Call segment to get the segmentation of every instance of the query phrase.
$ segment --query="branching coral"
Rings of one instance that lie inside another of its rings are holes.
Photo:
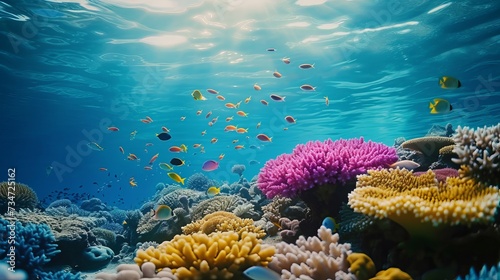
[[[38,203],[38,199],[36,194],[33,189],[26,185],[20,183],[10,184],[10,186],[8,182],[0,182],[0,214],[4,214],[8,209],[8,202],[13,200],[8,199],[12,197],[15,204],[15,209],[18,210],[24,208],[34,210]]]
[[[203,219],[199,220],[187,225],[182,228],[184,234],[190,234],[196,232],[204,233],[209,234],[216,231],[224,232],[229,231],[233,231],[241,234],[244,232],[252,232],[256,234],[259,239],[265,236],[265,232],[259,227],[256,227],[252,219],[242,219],[233,214],[233,213],[221,211],[219,211],[206,215]]]
[[[411,234],[428,235],[433,232],[432,227],[442,224],[452,225],[463,224],[468,225],[472,223],[488,223],[492,221],[498,204],[500,200],[500,191],[496,188],[486,186],[473,180],[456,177],[448,177],[445,183],[438,183],[434,173],[430,170],[426,173],[415,177],[412,172],[405,169],[391,169],[389,170],[371,170],[365,175],[358,176],[356,189],[349,194],[349,204],[354,211],[378,218],[389,218],[401,225]]]
[[[276,245],[276,253],[269,264],[269,268],[281,274],[283,279],[310,279],[319,280],[336,278],[338,275],[340,279],[355,279],[354,275],[350,275],[351,278],[340,278],[339,275],[344,275],[348,272],[349,264],[346,257],[351,253],[349,244],[339,244],[339,234],[332,234],[331,230],[322,226],[317,230],[318,236],[306,238],[300,236],[295,245],[281,242]]]
[[[209,235],[198,233],[194,233],[190,235],[177,235],[170,241],[165,241],[156,248],[151,247],[146,250],[138,250],[135,262],[140,266],[147,262],[153,263],[157,269],[165,267],[171,269],[172,273],[180,279],[238,279],[246,268],[256,265],[267,266],[275,251],[274,247],[270,246],[265,247],[261,245],[261,241],[255,233],[244,232],[240,234],[233,232],[216,232]]]
[[[286,197],[292,197],[303,191],[325,184],[343,184],[352,179],[357,175],[365,173],[367,169],[372,169],[386,166],[395,162],[398,160],[395,149],[382,144],[369,141],[365,142],[363,138],[358,139],[340,140],[333,141],[329,139],[324,142],[316,141],[311,141],[303,145],[297,145],[291,154],[283,154],[272,160],[267,161],[265,165],[260,171],[258,179],[258,186],[269,199],[279,194]]]
[[[473,129],[467,127],[458,127],[453,138],[456,145],[453,151],[458,155],[458,159],[453,159],[454,163],[462,164],[461,171],[462,176],[467,177],[474,178],[486,184],[500,186],[500,123],[495,126]]]
[[[154,264],[150,262],[146,262],[140,267],[134,264],[122,264],[117,266],[116,270],[118,274],[99,273],[95,276],[95,280],[119,280],[142,279],[160,279],[177,280],[178,278],[172,274],[171,269],[165,268],[161,271],[157,273],[155,272],[156,268]]]

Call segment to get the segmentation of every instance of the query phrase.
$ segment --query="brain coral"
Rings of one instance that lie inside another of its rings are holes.
[[[452,159],[455,163],[462,164],[461,170],[462,176],[474,178],[486,184],[500,186],[500,123],[495,126],[473,129],[466,127],[458,127],[454,136],[455,146],[453,150],[458,156],[458,159]]]
[[[398,160],[395,149],[382,144],[369,141],[365,142],[363,138],[346,140],[342,139],[334,141],[329,139],[323,142],[317,141],[311,141],[304,144],[297,145],[291,154],[283,154],[272,160],[267,161],[258,176],[258,188],[269,198],[279,195],[291,198],[301,192],[323,184],[343,184],[368,170],[387,166]]]
[[[194,233],[190,235],[177,235],[170,241],[165,241],[156,248],[150,247],[146,250],[138,250],[135,261],[141,267],[143,263],[151,262],[155,265],[157,269],[168,267],[177,278],[182,279],[241,279],[242,273],[246,268],[256,265],[267,266],[275,251],[274,247],[270,246],[265,247],[261,245],[261,240],[253,233],[243,232],[241,235],[235,232],[216,232],[209,235],[198,233]]]
[[[25,208],[33,210],[38,204],[38,199],[36,193],[28,186],[24,184],[18,183],[11,185],[7,182],[0,182],[0,214],[6,213],[8,209],[7,201],[12,201],[8,198],[12,197],[15,204],[15,209],[18,210],[22,208]]]
[[[469,179],[456,177],[447,178],[446,182],[438,182],[434,173],[430,169],[427,173],[414,177],[413,172],[405,169],[391,169],[389,170],[370,170],[367,174],[358,176],[356,189],[349,194],[349,204],[354,211],[378,218],[389,218],[403,226],[411,234],[425,234],[432,230],[432,226],[443,224],[454,225],[458,224],[487,223],[492,221],[498,204],[500,200],[500,190],[485,185]]]

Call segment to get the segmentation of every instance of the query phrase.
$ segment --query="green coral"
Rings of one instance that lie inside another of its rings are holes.
[[[39,202],[36,193],[28,186],[24,184],[19,183],[9,184],[9,182],[0,182],[0,214],[6,213],[8,210],[9,202],[13,201],[16,204],[12,205],[16,210],[24,208],[31,209],[31,210],[35,209]]]

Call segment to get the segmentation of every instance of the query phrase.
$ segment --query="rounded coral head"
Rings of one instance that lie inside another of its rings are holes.
[[[269,199],[277,195],[288,197],[292,197],[303,191],[325,184],[341,185],[370,169],[376,169],[387,166],[398,160],[396,150],[381,143],[376,143],[371,141],[365,142],[363,138],[346,140],[342,139],[334,141],[330,139],[323,142],[319,141],[313,141],[297,145],[291,154],[283,154],[274,159],[267,161],[258,176],[258,187]]]

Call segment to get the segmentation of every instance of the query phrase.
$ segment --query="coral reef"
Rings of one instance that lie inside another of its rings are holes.
[[[445,125],[447,126],[434,125],[430,128],[425,136],[432,136],[449,137],[453,135],[454,131],[452,126],[453,125],[449,123]]]
[[[458,159],[452,159],[456,163],[461,164],[461,172],[462,176],[467,177],[474,178],[488,185],[500,186],[500,123],[494,126],[472,129],[466,126],[461,128],[459,125],[453,138],[455,145],[453,151],[458,155]]]
[[[146,262],[140,267],[134,264],[122,264],[117,266],[116,270],[118,274],[99,273],[95,276],[95,280],[125,280],[138,279],[136,280],[145,279],[156,279],[173,280],[177,280],[178,278],[172,274],[171,269],[165,268],[156,274],[156,266],[150,262]]]
[[[108,208],[105,203],[104,203],[98,198],[92,198],[89,200],[85,200],[81,203],[80,208],[84,210],[92,212],[95,211],[104,211],[108,210]]]
[[[347,202],[347,195],[355,186],[356,175],[363,174],[368,170],[385,167],[398,160],[395,149],[382,144],[369,141],[365,142],[363,138],[346,140],[342,139],[334,141],[329,139],[323,142],[311,141],[303,145],[297,145],[291,154],[283,154],[272,160],[267,161],[265,165],[260,171],[258,179],[258,186],[267,197],[271,198],[277,195],[288,197],[298,196],[303,200],[311,211],[301,225],[304,235],[312,235],[320,225],[323,218],[328,216],[336,217],[343,202]]]
[[[237,174],[241,177],[243,176],[243,172],[244,172],[246,168],[245,165],[240,164],[236,164],[232,166],[231,171],[233,173]]]
[[[33,189],[26,185],[21,183],[9,184],[9,182],[0,182],[0,214],[6,213],[8,209],[8,205],[9,197],[12,197],[15,204],[15,209],[17,210],[25,208],[26,209],[34,210],[39,203],[38,198],[36,194]]]
[[[323,142],[317,141],[311,141],[303,145],[297,145],[291,154],[282,154],[273,160],[269,160],[261,170],[258,179],[258,188],[269,198],[279,195],[287,197],[293,197],[303,191],[325,184],[345,184],[359,174],[363,174],[368,170],[387,166],[398,160],[395,149],[381,144],[369,141],[365,142],[363,138],[346,140],[342,139],[334,141],[329,139]]]
[[[214,182],[208,178],[208,177],[201,173],[196,173],[188,177],[186,185],[188,189],[191,189],[200,191],[205,192],[210,186],[214,185]]]
[[[192,223],[182,227],[183,234],[190,234],[195,232],[209,234],[216,231],[222,232],[233,231],[241,234],[244,232],[251,232],[257,234],[257,238],[263,238],[266,234],[260,227],[256,227],[252,219],[242,219],[238,217],[234,214],[229,212],[222,211],[218,211],[207,215],[201,219]]]
[[[460,224],[469,225],[473,223],[491,223],[500,199],[500,191],[468,179],[453,177],[447,178],[445,183],[438,183],[435,174],[430,170],[419,176],[414,176],[412,171],[404,169],[391,169],[389,170],[370,170],[365,176],[359,174],[356,189],[349,194],[349,205],[357,212],[378,218],[383,218],[387,217],[401,225],[412,235],[432,236],[436,235],[437,226],[442,224],[455,225]]]
[[[201,219],[208,214],[218,211],[222,211],[231,212],[235,209],[240,205],[245,203],[247,201],[239,196],[231,195],[225,195],[223,196],[216,196],[212,198],[202,201],[192,209],[191,216],[191,221],[196,221]]]
[[[351,273],[352,273],[356,276],[357,280],[368,280],[376,274],[376,270],[375,265],[371,258],[367,255],[363,253],[351,253],[347,258],[347,260],[350,265],[349,269]]]
[[[95,235],[97,239],[101,244],[105,246],[112,247],[115,245],[116,241],[116,236],[115,232],[102,228],[97,227],[92,229],[93,234]]]
[[[13,266],[17,269],[21,269],[27,272],[30,278],[36,278],[37,270],[42,270],[44,265],[50,262],[53,257],[62,251],[56,249],[55,239],[49,227],[45,224],[39,224],[27,223],[23,225],[19,222],[0,219],[0,259],[6,259],[7,262],[13,258]],[[8,238],[11,232],[15,232],[15,239]],[[7,243],[12,239],[15,243]],[[10,252],[10,248],[15,248]]]
[[[275,252],[274,247],[261,245],[261,240],[253,233],[243,232],[240,234],[233,232],[215,232],[209,235],[198,233],[194,233],[190,235],[177,235],[170,241],[165,241],[156,248],[151,247],[146,250],[138,250],[135,262],[140,266],[148,262],[153,263],[157,269],[164,268],[170,268],[173,274],[180,279],[239,279],[246,268],[256,265],[267,266]]]
[[[369,279],[374,280],[384,280],[388,279],[399,280],[412,280],[412,277],[405,272],[397,268],[392,267],[385,270],[380,271],[372,278]]]
[[[300,221],[298,220],[291,220],[285,217],[283,217],[279,219],[278,224],[280,225],[280,229],[279,233],[283,241],[288,243],[292,243],[296,241],[300,234]]]
[[[51,203],[47,208],[52,208],[63,207],[67,208],[72,206],[70,205],[74,204],[68,199],[60,199]]]
[[[114,256],[113,251],[109,248],[105,246],[97,245],[99,246],[91,246],[85,249],[82,253],[80,258],[79,265],[80,269],[90,271],[95,271],[105,266],[110,263]]]
[[[269,268],[281,274],[283,279],[310,279],[319,280],[336,278],[341,279],[355,279],[351,273],[347,276],[349,265],[347,258],[351,253],[349,244],[339,244],[339,234],[332,234],[331,230],[321,226],[317,231],[317,236],[306,238],[302,236],[296,241],[296,245],[283,242],[276,244],[276,252],[269,264]]]

